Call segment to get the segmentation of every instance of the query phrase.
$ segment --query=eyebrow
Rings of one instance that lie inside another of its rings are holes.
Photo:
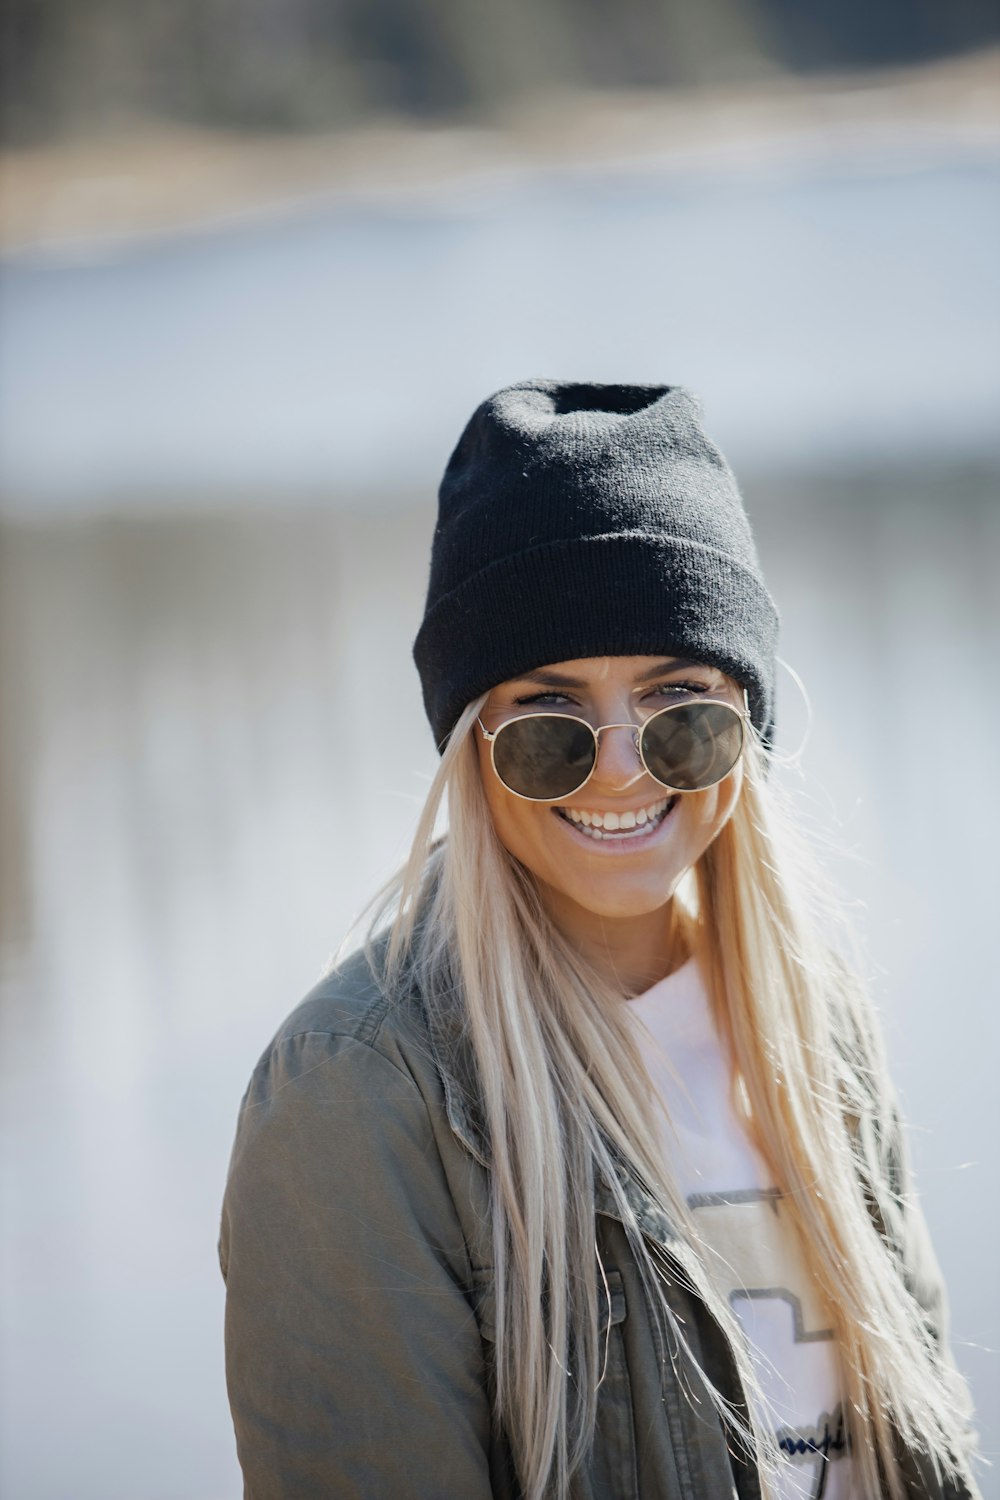
[[[515,682],[531,681],[541,685],[585,689],[590,685],[586,680],[577,678],[545,669],[537,669],[523,674],[511,680]],[[687,659],[673,659],[660,662],[636,675],[633,682],[642,683],[678,671],[698,667],[705,667],[705,663]]]

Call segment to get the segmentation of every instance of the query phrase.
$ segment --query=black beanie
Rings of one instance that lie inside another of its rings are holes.
[[[761,575],[751,532],[733,473],[700,426],[700,401],[683,387],[575,383],[536,379],[501,389],[476,409],[451,456],[441,484],[425,614],[413,648],[426,710],[440,751],[465,705],[502,681],[556,661],[616,655],[683,655],[716,667],[747,688],[752,721],[768,743],[771,737],[778,614]]]

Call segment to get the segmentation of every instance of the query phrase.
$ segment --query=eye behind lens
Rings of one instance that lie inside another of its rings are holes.
[[[588,777],[595,763],[596,740],[592,730],[587,724],[567,716],[534,714],[510,720],[499,729],[493,743],[493,763],[500,778],[510,791],[533,800],[558,800],[579,788]]]
[[[713,700],[687,702],[670,706],[653,715],[643,726],[640,742],[644,761],[650,773],[665,785],[677,791],[703,790],[716,784],[732,771],[742,751],[744,731],[742,717],[731,705]]]

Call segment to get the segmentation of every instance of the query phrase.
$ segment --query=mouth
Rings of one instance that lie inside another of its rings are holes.
[[[650,808],[642,810],[646,817],[641,823],[631,816],[631,826],[622,827],[617,817],[613,815],[614,821],[619,822],[618,827],[604,827],[601,815],[581,814],[555,806],[552,811],[581,843],[585,842],[593,849],[597,847],[607,848],[635,849],[654,840],[658,831],[668,819],[680,799],[678,793],[662,800]]]

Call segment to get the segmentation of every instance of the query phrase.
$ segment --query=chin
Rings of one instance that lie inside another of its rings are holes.
[[[579,908],[597,917],[620,920],[645,916],[666,906],[675,893],[680,877],[658,884],[654,889],[646,885],[638,887],[631,885],[620,876],[600,888],[592,885],[578,886],[571,884],[547,882],[551,890],[561,899],[571,901]]]

